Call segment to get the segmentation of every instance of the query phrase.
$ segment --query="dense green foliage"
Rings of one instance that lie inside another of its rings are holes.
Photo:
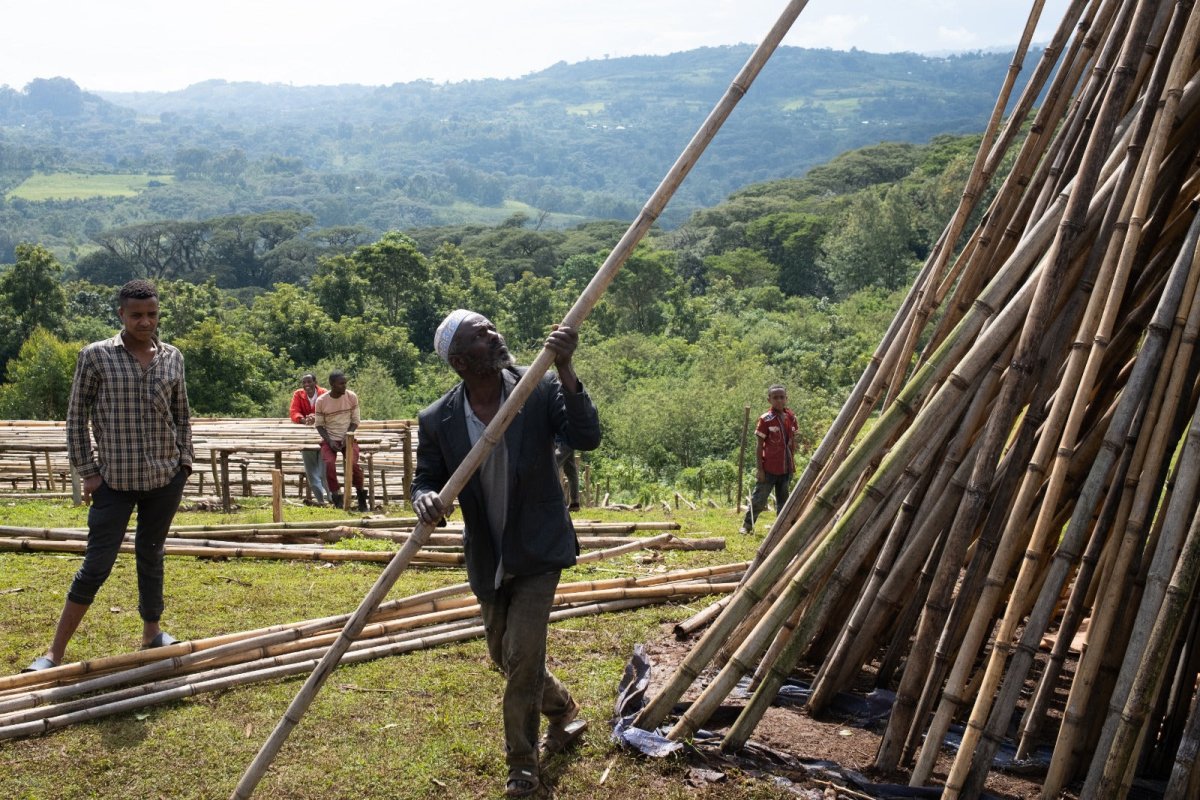
[[[588,459],[595,479],[616,497],[650,502],[665,498],[677,485],[723,497],[733,494],[744,409],[762,413],[767,385],[783,381],[801,420],[801,453],[810,452],[866,363],[912,276],[954,206],[976,139],[943,137],[926,146],[886,144],[847,153],[801,178],[749,186],[671,231],[657,230],[633,253],[588,320],[577,359],[579,372],[601,411],[606,442]],[[111,274],[113,279],[141,275],[160,278],[163,338],[176,344],[186,356],[189,392],[196,414],[281,416],[301,371],[346,369],[369,417],[410,417],[453,384],[455,377],[431,352],[433,329],[444,314],[456,307],[472,308],[495,319],[522,364],[532,360],[553,321],[561,319],[625,228],[620,223],[594,222],[566,230],[540,230],[523,214],[495,226],[474,224],[391,231],[364,243],[357,231],[335,238],[294,212],[266,212],[197,223],[161,223],[157,227],[204,232],[215,264],[243,263],[236,272],[197,261],[195,267],[158,270],[148,264]],[[0,274],[0,311],[15,320],[0,404],[11,415],[60,417],[72,368],[69,353],[83,340],[111,335],[113,283],[95,274],[62,282],[63,269],[44,247],[21,244],[18,261]],[[299,240],[327,242],[311,270],[267,286],[226,279],[281,263],[271,255]],[[147,248],[147,254],[166,264],[168,249]]]
[[[315,266],[314,250],[346,250],[391,230],[476,221],[491,226],[520,211],[536,221],[530,228],[569,227],[588,218],[632,218],[749,56],[749,45],[692,50],[659,57],[617,58],[558,65],[518,79],[471,81],[440,85],[422,81],[386,86],[299,87],[211,81],[170,93],[89,94],[67,79],[35,80],[21,90],[0,86],[0,261],[10,261],[17,241],[38,241],[69,267],[95,250],[88,278],[100,281],[105,268],[127,257],[127,244],[149,241],[176,278],[221,249],[222,285],[269,287],[273,281],[292,281]],[[780,47],[665,212],[663,224],[671,228],[746,184],[801,175],[845,150],[883,141],[925,142],[936,134],[978,131],[985,123],[1010,58],[1003,53],[967,53],[940,59],[911,53],[879,54]],[[262,212],[313,221],[285,250],[277,247],[281,231],[260,225]],[[97,196],[75,200],[92,177]],[[124,198],[111,186],[145,186]],[[38,186],[12,192],[33,176]],[[802,290],[805,276],[788,274]],[[28,197],[60,197],[35,203]]]

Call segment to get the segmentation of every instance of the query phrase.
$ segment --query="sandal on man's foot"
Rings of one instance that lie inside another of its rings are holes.
[[[559,716],[550,720],[546,733],[539,742],[539,751],[542,756],[552,755],[562,751],[575,744],[587,729],[588,725],[586,721],[578,718],[581,711],[581,706],[574,698],[570,698],[570,706]]]
[[[515,769],[510,771],[506,785],[505,793],[506,797],[526,797],[535,793],[539,787],[538,775],[533,771],[528,769]]]
[[[551,726],[539,742],[539,752],[542,757],[548,757],[562,752],[577,743],[589,727],[585,719],[576,719],[561,727]]]
[[[161,631],[148,643],[143,645],[141,649],[146,650],[169,646],[178,642],[178,640],[165,631]]]
[[[60,665],[46,656],[40,656],[33,661],[29,666],[21,671],[23,673],[37,672],[57,667]]]

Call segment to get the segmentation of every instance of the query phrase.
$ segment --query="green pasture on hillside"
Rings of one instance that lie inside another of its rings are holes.
[[[507,199],[497,206],[483,206],[458,200],[447,206],[434,206],[433,211],[438,225],[457,225],[474,223],[488,225],[498,225],[518,213],[525,213],[531,220],[536,220],[541,212],[531,205],[511,199]],[[585,220],[584,216],[558,213],[549,213],[542,224],[542,228],[559,229],[579,224]]]
[[[133,197],[155,183],[170,183],[175,179],[169,174],[92,173],[66,172],[62,173],[36,173],[5,195],[7,200],[20,199],[35,201],[85,199],[97,197]]]

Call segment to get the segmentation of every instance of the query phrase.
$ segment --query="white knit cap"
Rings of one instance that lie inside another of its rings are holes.
[[[448,362],[450,347],[458,327],[463,320],[476,313],[465,309],[456,309],[446,316],[436,329],[434,340],[434,350],[444,361]]]

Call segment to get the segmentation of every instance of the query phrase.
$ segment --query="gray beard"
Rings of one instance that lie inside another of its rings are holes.
[[[468,357],[467,372],[478,375],[494,375],[515,364],[514,360],[510,352],[504,347],[486,359],[472,359]]]

